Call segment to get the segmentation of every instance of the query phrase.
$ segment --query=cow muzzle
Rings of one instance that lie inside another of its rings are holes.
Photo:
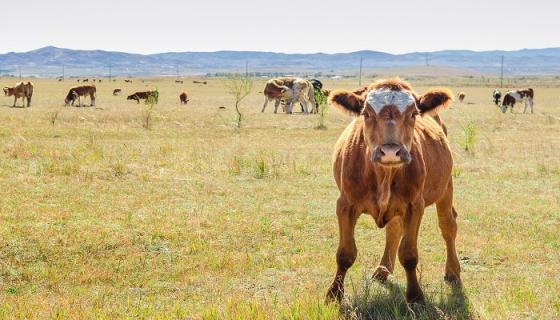
[[[390,143],[392,144],[383,144],[376,147],[373,152],[372,157],[372,161],[381,165],[388,166],[399,166],[410,163],[412,159],[410,153],[405,146],[398,144]]]

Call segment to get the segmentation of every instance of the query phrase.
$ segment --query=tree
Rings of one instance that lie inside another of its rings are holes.
[[[227,78],[224,82],[224,86],[226,90],[226,92],[233,96],[235,103],[235,109],[237,113],[237,119],[236,124],[237,128],[241,128],[243,117],[239,107],[243,99],[249,95],[252,89],[253,81],[248,76],[232,75]]]

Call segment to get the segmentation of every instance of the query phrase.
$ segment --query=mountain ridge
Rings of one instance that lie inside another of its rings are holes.
[[[498,50],[483,51],[463,50],[445,50],[429,52],[415,52],[395,54],[380,51],[366,50],[343,53],[285,53],[258,51],[241,51],[229,50],[198,52],[166,52],[151,54],[144,54],[102,50],[78,50],[47,46],[26,52],[10,52],[0,55],[0,74],[18,75],[21,69],[23,75],[53,77],[61,75],[63,64],[66,76],[79,76],[83,75],[98,76],[111,76],[154,75],[191,75],[221,73],[244,72],[246,62],[251,73],[303,73],[356,74],[362,58],[363,70],[374,71],[378,69],[419,67],[427,65],[456,68],[475,74],[499,74],[501,66],[500,58],[504,55],[504,71],[506,75],[560,75],[560,47],[516,50],[512,51]]]

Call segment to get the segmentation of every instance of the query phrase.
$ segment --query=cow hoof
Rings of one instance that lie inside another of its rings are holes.
[[[327,304],[331,303],[336,302],[340,303],[344,295],[344,289],[338,285],[337,284],[333,284],[328,291],[326,296],[325,303]]]
[[[386,282],[388,278],[391,273],[385,266],[381,266],[381,265],[377,267],[373,274],[373,279],[379,282],[384,283]]]
[[[453,274],[446,274],[444,277],[444,281],[456,288],[460,288],[462,285],[460,278],[460,277],[457,276]]]
[[[425,302],[423,293],[420,291],[418,292],[407,292],[406,295],[407,302],[411,304],[418,304],[423,305]]]

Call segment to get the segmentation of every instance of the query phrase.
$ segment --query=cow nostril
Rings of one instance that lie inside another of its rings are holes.
[[[381,155],[381,156],[385,156],[386,155],[382,148],[380,148],[379,151]]]
[[[398,151],[394,154],[397,156],[400,156],[401,154],[401,149],[397,150]]]

